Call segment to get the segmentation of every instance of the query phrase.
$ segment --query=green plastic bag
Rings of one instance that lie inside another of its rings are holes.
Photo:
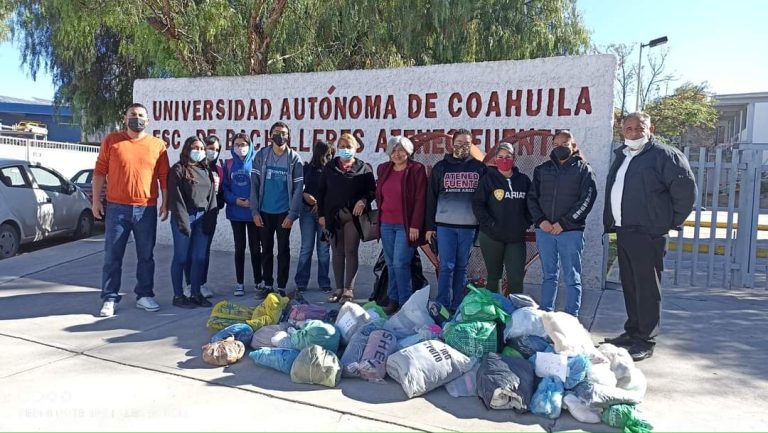
[[[371,301],[363,305],[363,309],[367,311],[374,310],[379,317],[380,318],[387,319],[388,315],[383,311],[385,310],[374,301]]]
[[[484,288],[477,288],[469,284],[470,293],[466,295],[460,307],[462,321],[492,321],[499,320],[506,324],[510,320],[510,315],[504,311],[499,301],[495,299],[490,291]]]
[[[501,354],[508,357],[515,358],[525,359],[525,358],[519,351],[514,348],[510,346],[505,346]]]
[[[623,429],[623,433],[650,433],[654,427],[651,424],[637,416],[634,406],[623,404],[619,404],[610,406],[603,411],[601,418],[604,423],[612,427]]]
[[[339,360],[334,353],[317,345],[312,345],[302,350],[293,363],[290,372],[292,382],[297,383],[314,384],[321,385],[333,388],[337,386],[340,380],[342,371]]]
[[[468,356],[482,357],[485,353],[498,352],[497,329],[495,322],[448,322],[443,330],[443,340],[450,346]]]

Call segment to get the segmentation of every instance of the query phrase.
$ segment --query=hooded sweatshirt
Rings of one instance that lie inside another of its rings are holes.
[[[226,201],[226,218],[233,221],[248,222],[252,221],[252,216],[250,208],[238,206],[236,202],[237,198],[249,199],[251,195],[251,176],[253,161],[255,154],[255,150],[252,142],[246,156],[243,160],[236,154],[234,145],[230,150],[231,154],[231,159],[223,160],[222,169],[222,187],[225,203]]]
[[[480,224],[480,231],[487,235],[494,240],[505,243],[519,243],[525,241],[525,234],[531,223],[531,216],[526,203],[526,196],[531,184],[531,180],[516,167],[513,168],[512,176],[507,178],[495,167],[489,167],[485,175],[481,178],[473,199],[473,210]]]
[[[480,178],[486,171],[486,165],[471,156],[464,159],[458,159],[450,154],[446,154],[443,160],[437,163],[433,168],[430,178],[427,196],[427,207],[425,219],[425,228],[429,231],[434,231],[437,225],[459,228],[473,228],[479,224],[472,210],[472,200]]]

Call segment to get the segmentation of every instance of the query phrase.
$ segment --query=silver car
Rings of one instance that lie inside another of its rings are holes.
[[[15,256],[21,244],[40,240],[57,235],[71,235],[76,238],[90,237],[94,222],[90,201],[82,190],[54,170],[26,161],[0,158],[0,259]]]

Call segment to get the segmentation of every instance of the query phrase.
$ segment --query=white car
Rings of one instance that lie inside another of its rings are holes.
[[[40,240],[57,235],[71,235],[76,238],[90,237],[94,222],[90,201],[82,190],[54,170],[26,161],[0,158],[0,259],[11,257],[17,253],[21,244]]]

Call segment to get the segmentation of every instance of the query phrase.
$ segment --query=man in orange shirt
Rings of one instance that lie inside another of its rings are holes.
[[[136,307],[148,311],[158,311],[160,307],[154,299],[154,266],[153,250],[155,245],[158,211],[157,206],[158,192],[162,192],[162,202],[159,212],[161,220],[166,220],[168,215],[166,199],[169,164],[165,143],[161,140],[148,134],[144,130],[149,122],[147,110],[143,105],[136,103],[128,107],[124,119],[127,129],[110,134],[102,141],[93,176],[94,197],[99,197],[108,177],[106,210],[99,199],[93,199],[92,210],[96,218],[105,218],[105,249],[101,293],[103,305],[99,316],[112,317],[121,298],[119,293],[122,273],[122,262],[130,233],[133,232],[137,256],[136,285],[134,290],[137,297]]]

